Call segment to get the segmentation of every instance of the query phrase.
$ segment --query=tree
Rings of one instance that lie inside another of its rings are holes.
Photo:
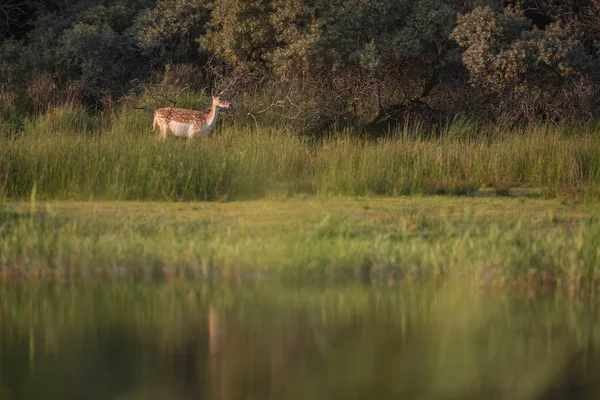
[[[0,37],[5,38],[20,38],[27,30],[27,23],[36,6],[35,2],[31,0],[0,0]]]
[[[139,45],[147,54],[151,58],[162,64],[169,62],[181,63],[199,61],[199,49],[196,40],[199,36],[203,35],[205,31],[204,27],[210,18],[209,0],[157,0],[155,7],[146,9],[140,12],[132,28],[132,33],[136,38]]]
[[[215,55],[233,67],[241,70],[263,72],[269,67],[268,58],[273,50],[278,46],[275,35],[275,31],[271,19],[275,11],[273,0],[249,0],[245,1],[229,0],[216,0],[212,6],[212,11],[207,33],[198,39],[201,48]]]
[[[255,0],[240,2],[233,0],[216,0],[206,36],[200,38],[201,47],[217,56],[232,68],[285,81],[300,77],[306,94],[306,82],[325,90],[328,103],[336,102],[340,114],[350,109],[363,114],[371,114],[387,106],[425,100],[439,84],[445,75],[456,69],[460,61],[455,55],[456,44],[448,38],[454,26],[457,12],[463,11],[468,2],[456,0],[372,0],[367,2],[360,0]]]
[[[465,49],[461,59],[470,73],[472,84],[496,96],[498,100],[497,104],[501,112],[514,118],[524,117],[529,120],[576,118],[591,114],[598,103],[596,99],[598,87],[593,76],[594,60],[581,43],[559,22],[549,23],[543,31],[534,26],[521,10],[509,7],[499,14],[488,7],[479,7],[469,13],[458,16],[458,23],[451,36]]]
[[[0,46],[0,53],[6,64],[2,69],[11,73],[10,81],[28,85],[35,82],[41,77],[53,80],[58,89],[68,88],[74,80],[83,83],[88,100],[96,101],[106,93],[121,94],[127,90],[127,84],[131,79],[145,77],[148,72],[144,66],[148,64],[141,57],[141,53],[129,31],[135,16],[142,10],[152,4],[153,0],[121,0],[109,3],[102,0],[41,0],[35,2],[34,11],[28,17],[28,29],[24,37],[7,40]]]
[[[57,52],[57,57],[63,67],[62,76],[70,80],[82,80],[87,93],[97,99],[106,93],[123,94],[125,87],[124,83],[136,76],[136,61],[137,53],[128,37],[118,34],[108,26],[83,24],[78,24],[64,32],[60,39],[60,46]]]

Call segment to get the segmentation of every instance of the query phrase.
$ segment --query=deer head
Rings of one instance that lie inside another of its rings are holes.
[[[213,88],[211,92],[212,100],[214,105],[220,108],[221,108],[225,109],[230,108],[230,102],[226,100],[222,97],[226,90],[224,90],[218,93],[217,94],[214,88]]]

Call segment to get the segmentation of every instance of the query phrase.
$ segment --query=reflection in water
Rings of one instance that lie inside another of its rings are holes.
[[[218,354],[219,346],[219,340],[222,333],[220,322],[216,311],[214,306],[210,306],[209,311],[209,320],[208,324],[209,334],[209,351],[211,355],[211,358],[216,358]]]
[[[402,398],[421,399],[532,399],[597,398],[600,393],[600,326],[596,299],[570,299],[559,294],[528,296],[504,293],[488,293],[484,290],[456,285],[393,288],[372,286],[328,287],[284,287],[276,285],[211,286],[195,284],[139,284],[117,283],[43,284],[25,283],[0,286],[0,399],[206,399],[215,400],[256,399]]]

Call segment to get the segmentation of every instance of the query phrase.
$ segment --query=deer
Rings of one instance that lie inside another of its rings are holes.
[[[220,109],[226,109],[230,107],[230,103],[221,97],[223,93],[215,94],[214,88],[211,93],[212,99],[212,105],[209,113],[207,114],[200,111],[178,108],[168,107],[158,109],[154,111],[153,132],[158,124],[160,131],[159,138],[164,142],[167,136],[167,131],[170,129],[175,136],[182,137],[186,137],[190,139],[201,136],[209,136],[214,128],[217,120]]]

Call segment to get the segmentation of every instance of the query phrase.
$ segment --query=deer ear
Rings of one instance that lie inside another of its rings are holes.
[[[215,89],[214,86],[211,90],[211,96],[213,96],[214,98],[215,94]]]

